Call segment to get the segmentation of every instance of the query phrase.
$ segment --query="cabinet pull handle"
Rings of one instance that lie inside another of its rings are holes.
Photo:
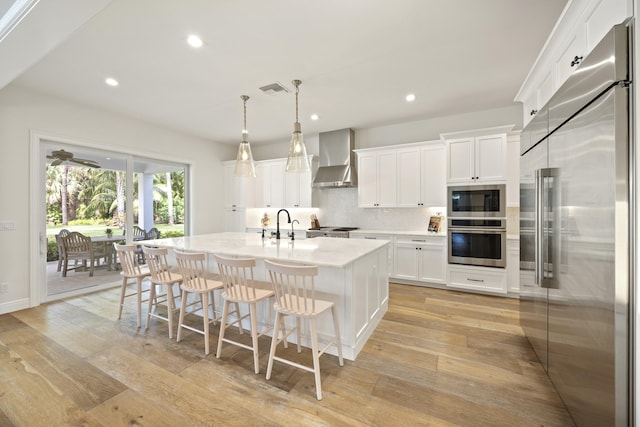
[[[573,67],[581,63],[583,59],[583,56],[575,56],[571,63],[570,62],[571,67]]]
[[[530,116],[532,116],[536,115],[538,111],[537,109],[533,109],[532,111],[531,109]]]
[[[485,281],[481,279],[477,279],[467,278],[468,281],[477,282],[481,282],[481,283]]]
[[[378,238],[374,237],[369,237],[365,236],[364,239],[374,239],[374,240]]]
[[[426,240],[424,239],[413,239],[410,241],[415,242],[426,242]]]

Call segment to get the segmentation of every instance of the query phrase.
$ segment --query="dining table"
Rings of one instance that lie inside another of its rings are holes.
[[[94,251],[97,250],[97,253],[104,254],[105,264],[108,270],[118,269],[118,266],[116,258],[116,253],[113,246],[114,241],[116,243],[124,242],[127,238],[123,235],[104,235],[100,236],[91,236],[91,242],[94,247]]]

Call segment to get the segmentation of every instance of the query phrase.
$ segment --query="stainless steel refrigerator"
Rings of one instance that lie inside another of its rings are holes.
[[[629,414],[630,360],[630,277],[629,268],[630,250],[629,143],[631,131],[630,110],[630,27],[623,24],[614,27],[584,60],[559,90],[523,131],[521,140],[520,223],[521,326],[577,426],[625,426],[632,422]]]

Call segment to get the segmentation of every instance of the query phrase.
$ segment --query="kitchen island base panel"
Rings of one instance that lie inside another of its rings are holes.
[[[388,299],[389,275],[387,258],[389,247],[388,242],[382,243],[373,241],[368,252],[353,259],[343,265],[332,266],[320,264],[316,281],[317,297],[335,302],[338,312],[339,324],[344,358],[354,361],[388,309]],[[208,269],[212,272],[218,273],[213,253],[236,258],[249,256],[234,251],[230,253],[223,250],[209,250],[184,243],[178,239],[154,240],[153,244],[182,248],[189,245],[188,250],[201,250],[208,253]],[[258,321],[261,330],[264,325],[272,325],[275,318],[272,299],[258,305]],[[334,333],[332,319],[320,317],[318,324],[318,333],[319,341],[328,342]],[[269,278],[262,258],[256,258],[255,279],[268,282]],[[301,344],[310,349],[311,345],[308,322],[303,322]],[[297,262],[293,259],[286,259],[269,256],[264,258],[276,260],[281,263],[310,264],[307,262]],[[223,301],[216,297],[216,311],[221,312]],[[337,348],[332,346],[326,352],[337,356]],[[293,325],[295,319],[286,319],[287,328]],[[322,245],[322,239],[337,240],[329,238],[312,239]],[[291,342],[296,343],[296,337],[294,333],[290,338]],[[241,316],[247,308],[241,308]],[[346,246],[351,241],[345,239]],[[214,240],[216,235],[210,235]]]
[[[361,258],[344,268],[320,267],[315,286],[317,298],[334,302],[337,307],[343,354],[347,360],[355,360],[358,355],[388,309],[388,281],[386,269],[386,248]],[[334,333],[331,313],[329,312],[318,318],[318,338],[321,347],[333,337]],[[259,324],[272,325],[275,319],[272,299],[259,304],[258,311]],[[310,322],[303,319],[301,325],[301,345],[311,348]],[[257,260],[255,270],[255,278],[259,280],[268,280],[268,274],[265,269],[263,260]],[[287,316],[285,320],[286,330],[295,327],[295,319]],[[338,356],[337,348],[333,345],[325,351],[333,355]],[[297,344],[296,334],[292,334],[287,341]],[[215,263],[211,262],[212,271],[217,272]],[[384,261],[382,272],[379,267],[380,260]],[[241,315],[245,315],[243,308],[241,306]],[[223,304],[217,300],[216,304]]]

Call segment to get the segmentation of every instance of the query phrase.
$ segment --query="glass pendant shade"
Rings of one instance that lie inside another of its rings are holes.
[[[251,148],[249,142],[243,138],[239,146],[237,154],[235,167],[234,172],[235,177],[245,177],[254,178],[256,177],[254,161],[252,155]]]
[[[294,172],[301,173],[310,171],[310,168],[303,136],[301,129],[301,125],[298,120],[298,101],[299,87],[302,81],[298,80],[293,80],[292,82],[296,89],[295,95],[296,97],[296,121],[294,124],[294,131],[291,138],[286,168],[286,172]]]
[[[237,177],[255,178],[256,176],[254,160],[253,159],[250,145],[248,139],[248,132],[246,129],[246,101],[250,98],[243,94],[241,97],[244,103],[244,128],[242,132],[242,139],[239,146],[236,159],[234,174]]]
[[[299,129],[300,127],[299,123],[296,123],[297,126],[292,135],[290,143],[288,157],[286,167],[286,172],[299,172],[297,173],[307,172],[310,170],[303,134]]]

